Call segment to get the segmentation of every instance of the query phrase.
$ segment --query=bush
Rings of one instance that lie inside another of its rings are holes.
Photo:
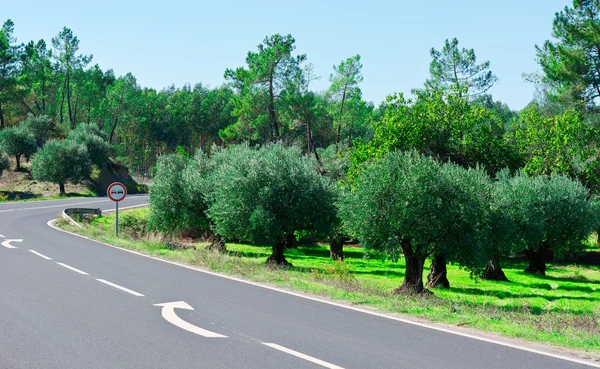
[[[1,176],[4,170],[8,170],[10,166],[8,157],[4,152],[0,151],[0,176]]]
[[[156,164],[155,171],[154,182],[149,191],[150,213],[149,223],[152,228],[166,235],[174,235],[193,226],[190,221],[187,210],[188,206],[187,197],[184,190],[182,174],[188,163],[189,159],[179,154],[174,154],[159,157]]]
[[[466,170],[451,164],[444,165],[414,152],[405,153],[396,151],[387,154],[363,170],[356,179],[353,188],[345,194],[340,207],[341,216],[345,228],[356,236],[365,247],[383,252],[396,261],[403,252],[406,262],[405,282],[394,292],[425,293],[422,275],[425,261],[429,256],[440,254],[465,263],[478,253],[478,231],[485,219],[485,200],[487,189],[485,173],[479,170]]]
[[[576,253],[584,248],[583,243],[594,229],[597,217],[595,210],[595,204],[588,200],[589,192],[582,184],[563,175],[553,174],[549,176],[530,177],[523,173],[518,173],[499,188],[506,204],[502,210],[514,222],[516,236],[513,240],[524,249],[530,263],[525,271],[536,274],[545,275],[546,268],[544,258],[544,254],[551,252],[555,255],[562,256]]]
[[[58,141],[53,139],[48,142],[32,160],[32,174],[34,179],[51,182],[58,184],[60,188],[60,194],[65,196],[65,191],[64,184],[68,182],[75,183],[79,183],[90,176],[91,172],[90,160],[86,148],[82,145],[70,140]]]
[[[31,132],[36,140],[38,146],[43,147],[42,143],[52,137],[55,133],[55,126],[51,119],[47,115],[38,116],[34,116],[31,114],[29,114],[25,121],[22,122],[22,126]]]
[[[280,144],[271,144],[258,149],[252,149],[246,145],[235,146],[229,150],[218,150],[213,157],[215,168],[205,180],[213,189],[208,194],[209,203],[208,214],[218,234],[226,238],[256,243],[262,243],[272,246],[273,252],[267,261],[279,264],[288,265],[283,251],[286,244],[294,242],[294,232],[299,231],[309,231],[329,234],[335,214],[334,197],[330,182],[316,172],[316,163],[302,155],[300,149],[293,147],[287,148]]]
[[[119,220],[119,226],[123,233],[127,234],[134,237],[139,237],[147,234],[149,229],[148,224],[148,218],[135,213],[124,213]]]
[[[21,169],[21,157],[23,156],[28,160],[38,149],[35,138],[32,132],[22,125],[17,127],[11,127],[3,129],[0,133],[0,148],[9,155],[15,157],[16,161],[16,169],[17,171]]]
[[[81,123],[74,130],[69,133],[68,139],[85,146],[89,155],[91,163],[92,163],[100,167],[108,161],[110,146],[106,139],[106,135],[96,124],[90,123],[91,124]]]

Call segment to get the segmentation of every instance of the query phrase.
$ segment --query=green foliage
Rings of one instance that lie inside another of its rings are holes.
[[[596,0],[576,0],[571,7],[566,7],[563,11],[556,13],[552,29],[553,41],[547,41],[541,46],[536,46],[538,60],[544,73],[544,80],[556,86],[555,93],[560,96],[566,96],[582,105],[594,106],[594,100],[600,97],[600,76],[598,66],[600,56],[598,52],[598,40],[600,36],[600,3]]]
[[[512,178],[504,178],[500,180],[496,198],[499,210],[515,224],[516,233],[512,240],[514,247],[520,247],[531,252],[544,252],[550,250],[556,255],[560,256],[581,251],[584,247],[583,242],[587,239],[597,223],[596,205],[588,200],[589,191],[577,181],[562,175],[556,174],[545,176],[530,177],[524,173],[519,173]]]
[[[287,236],[293,235],[295,231],[311,231],[325,234],[329,232],[335,214],[334,203],[334,196],[328,181],[316,172],[314,162],[304,157],[298,148],[287,148],[280,144],[271,144],[258,149],[253,149],[245,145],[236,146],[228,150],[221,150],[214,153],[215,170],[207,179],[214,188],[209,194],[209,203],[208,214],[213,223],[218,234],[228,239],[237,239],[252,242],[263,242],[270,245],[280,242]]]
[[[106,163],[109,159],[109,150],[110,146],[106,139],[106,135],[96,124],[90,123],[91,124],[83,123],[78,125],[75,129],[68,134],[68,139],[73,141],[86,147],[91,163],[100,166]]]
[[[40,116],[36,116],[29,114],[27,118],[22,122],[22,126],[33,134],[36,140],[44,141],[54,136],[56,128],[51,118],[45,115]]]
[[[155,168],[154,181],[149,192],[149,198],[151,213],[149,219],[149,223],[152,228],[161,232],[167,235],[173,235],[193,227],[193,225],[190,221],[188,199],[185,192],[182,176],[185,169],[189,161],[187,157],[177,154],[173,154],[159,157]]]
[[[446,254],[449,259],[467,261],[469,253],[472,260],[477,250],[477,230],[485,216],[488,198],[488,180],[486,174],[480,170],[473,169],[467,170],[451,164],[441,164],[434,160],[412,151],[406,153],[394,151],[385,155],[364,169],[356,179],[353,189],[347,193],[341,205],[341,213],[345,228],[355,235],[365,247],[383,252],[395,261],[399,258],[404,246],[412,250],[413,254],[422,260],[436,252]]]
[[[487,91],[497,80],[496,76],[488,69],[490,65],[489,60],[478,65],[475,54],[474,49],[459,48],[457,38],[450,40],[446,39],[442,52],[431,48],[431,53],[432,61],[430,65],[430,71],[431,77],[426,83],[427,89],[440,89],[461,96],[473,96],[481,94]]]
[[[295,39],[290,35],[283,36],[278,34],[265,38],[262,44],[258,45],[258,52],[249,51],[246,58],[247,68],[227,69],[224,76],[242,94],[234,113],[238,118],[238,130],[243,132],[249,129],[252,131],[265,129],[265,124],[269,122],[270,128],[269,136],[280,138],[280,126],[277,115],[276,101],[287,84],[299,71],[300,64],[306,59],[306,55],[291,56],[295,46]],[[227,138],[232,132],[221,136]],[[256,99],[260,103],[253,103]]]
[[[90,177],[91,171],[91,165],[88,153],[85,146],[70,140],[58,141],[54,139],[48,141],[40,151],[36,154],[32,160],[31,171],[34,179],[56,183],[62,186],[67,182],[78,183]]]
[[[584,121],[580,113],[569,110],[560,115],[550,117],[544,116],[537,105],[532,105],[525,109],[520,115],[517,128],[514,132],[515,141],[519,150],[526,160],[524,171],[531,175],[558,173],[568,175],[574,178],[581,178],[583,182],[591,188],[596,188],[598,180],[596,170],[598,164],[595,158],[597,151],[596,143],[598,135],[598,130]]]
[[[350,155],[347,149],[343,147],[339,147],[336,145],[329,145],[326,149],[318,148],[317,150],[322,166],[321,171],[322,169],[323,174],[327,176],[336,182],[346,179],[347,173],[350,167],[351,161]]]
[[[356,142],[355,149],[352,154],[351,179],[357,175],[364,164],[393,150],[416,150],[425,155],[434,157],[444,161],[451,161],[465,167],[475,167],[481,164],[491,175],[506,166],[513,168],[518,167],[519,162],[514,151],[505,141],[503,124],[493,112],[457,94],[446,95],[440,90],[417,91],[416,100],[407,99],[401,94],[390,95],[386,99],[383,118],[374,124],[374,135],[372,140],[366,143]]]
[[[20,158],[23,156],[28,159],[37,151],[37,146],[35,138],[32,132],[25,127],[17,126],[19,127],[10,127],[0,131],[0,148],[7,154],[16,158],[17,160],[17,169],[20,169]]]

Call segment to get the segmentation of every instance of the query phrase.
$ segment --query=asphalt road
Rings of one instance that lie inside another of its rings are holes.
[[[66,207],[97,207],[108,209],[115,207],[108,199],[96,198],[22,203],[0,203],[0,350],[0,369],[115,368],[131,369],[168,368],[248,368],[267,369],[296,368],[500,369],[581,369],[591,367],[585,364],[449,333],[304,298],[163,262],[106,246],[52,229],[46,224]],[[120,206],[125,207],[144,203],[147,198],[130,196]],[[153,306],[182,301],[176,305]],[[188,305],[195,310],[182,309]]]

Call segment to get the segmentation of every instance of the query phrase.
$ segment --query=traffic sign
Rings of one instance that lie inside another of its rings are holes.
[[[118,208],[119,210],[118,203],[123,200],[124,200],[127,194],[127,189],[123,184],[118,182],[114,182],[109,186],[107,190],[107,194],[110,199],[115,202],[116,211],[115,228],[116,237],[118,237],[118,214],[119,216]]]
[[[127,189],[122,183],[116,182],[110,185],[107,190],[107,194],[110,199],[115,202],[118,202],[124,200],[127,194]]]

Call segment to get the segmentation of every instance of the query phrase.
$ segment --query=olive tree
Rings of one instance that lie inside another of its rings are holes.
[[[295,231],[305,231],[325,234],[329,233],[335,216],[334,196],[330,181],[316,172],[316,163],[303,155],[298,147],[285,147],[281,144],[272,144],[255,150],[245,145],[235,146],[228,150],[219,150],[213,154],[215,168],[207,179],[214,187],[208,194],[209,201],[208,216],[214,224],[216,232],[226,239],[236,239],[241,241],[266,244],[272,247],[272,253],[267,262],[282,265],[290,265],[284,255],[285,245],[293,241]]]
[[[154,180],[149,192],[150,213],[149,222],[152,228],[167,235],[172,235],[192,227],[190,223],[187,211],[188,207],[182,179],[182,174],[188,163],[189,159],[181,154],[172,154],[159,157],[155,166]]]
[[[109,150],[110,146],[107,140],[106,135],[96,124],[90,123],[82,123],[69,133],[67,138],[85,146],[87,150],[91,162],[97,166],[101,166],[107,162],[109,157]]]
[[[16,161],[16,171],[21,170],[21,157],[30,158],[38,149],[35,138],[32,132],[22,125],[17,127],[10,127],[0,131],[0,148],[4,150],[9,155],[15,157]]]
[[[29,114],[27,118],[22,122],[22,126],[31,132],[36,140],[36,142],[39,147],[43,147],[43,143],[54,135],[56,128],[54,123],[51,118],[45,115],[36,116]]]
[[[562,175],[554,174],[547,176],[531,177],[523,173],[519,173],[511,178],[506,189],[507,204],[504,209],[505,213],[510,216],[516,227],[515,242],[520,243],[528,258],[529,263],[525,271],[534,274],[545,275],[546,267],[544,257],[549,251],[558,256],[576,253],[584,248],[583,243],[594,229],[597,219],[594,203],[589,200],[589,191],[579,182]]]
[[[65,183],[70,182],[75,184],[89,178],[91,171],[91,163],[85,146],[70,140],[59,141],[52,139],[46,143],[42,149],[33,157],[31,168],[33,179],[51,182],[58,184],[60,189],[60,195],[65,195]]]
[[[204,180],[208,175],[212,161],[200,150],[192,159],[179,153],[160,157],[157,162],[154,177],[154,183],[150,190],[150,223],[153,228],[169,236],[177,234],[185,231],[190,232],[208,234],[212,237],[213,241],[209,248],[224,250],[225,246],[220,237],[213,232],[213,227],[206,213],[208,207],[206,192],[211,190],[213,186],[208,182]]]
[[[423,285],[423,267],[427,258],[437,253],[464,263],[478,253],[477,234],[486,209],[480,196],[475,195],[480,191],[485,193],[487,177],[483,171],[473,169],[469,170],[457,167],[453,164],[443,164],[414,152],[403,152],[395,151],[387,154],[364,169],[356,179],[352,189],[346,193],[341,204],[341,215],[345,228],[356,236],[365,247],[383,252],[396,261],[403,253],[406,264],[405,280],[395,293],[419,293],[428,292]]]

